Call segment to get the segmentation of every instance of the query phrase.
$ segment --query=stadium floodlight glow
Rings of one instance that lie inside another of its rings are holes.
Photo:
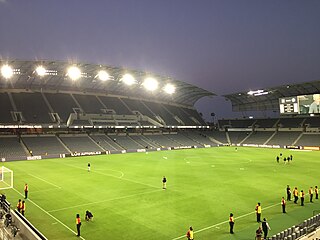
[[[143,83],[142,85],[147,89],[147,90],[152,91],[156,90],[158,87],[158,81],[156,79],[152,78],[146,78]]]
[[[3,65],[1,68],[1,73],[4,78],[7,79],[11,78],[13,74],[13,69],[8,65]]]
[[[130,86],[136,83],[136,81],[133,76],[129,74],[125,74],[125,76],[124,74],[121,80],[122,80],[125,84]]]
[[[80,78],[81,76],[81,72],[79,68],[75,66],[73,66],[68,69],[68,74],[67,74],[72,80],[76,80]]]
[[[97,76],[98,76],[98,78],[102,81],[106,81],[110,79],[110,75],[104,70],[100,70]]]
[[[36,69],[36,73],[40,76],[42,76],[46,75],[46,69],[42,66],[38,66]]]
[[[173,84],[168,83],[168,85],[167,83],[163,89],[167,94],[171,94],[175,93],[176,88],[175,87]]]

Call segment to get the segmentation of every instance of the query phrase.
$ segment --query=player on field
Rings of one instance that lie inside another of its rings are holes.
[[[91,166],[90,161],[87,166],[88,166],[88,172],[90,172],[91,168]]]
[[[167,180],[165,176],[164,175],[162,180],[163,188],[164,189],[166,189],[166,184]]]
[[[85,216],[86,221],[89,221],[93,219],[93,214],[89,211],[87,209]]]
[[[262,223],[262,227],[264,235],[264,239],[267,239],[268,231],[271,230],[271,229],[266,219],[267,218],[264,218]]]
[[[287,195],[287,201],[291,201],[291,190],[289,185],[288,184],[286,189]]]

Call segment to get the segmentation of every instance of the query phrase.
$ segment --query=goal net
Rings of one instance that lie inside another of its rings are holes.
[[[5,189],[13,188],[13,171],[3,166],[0,169],[0,190]]]

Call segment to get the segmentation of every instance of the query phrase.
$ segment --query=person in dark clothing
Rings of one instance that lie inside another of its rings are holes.
[[[163,189],[166,189],[166,184],[167,180],[165,176],[164,176],[162,180],[163,185]]]
[[[287,201],[291,201],[291,190],[288,184],[286,189],[287,195]]]
[[[262,224],[262,228],[264,235],[264,239],[267,239],[268,231],[271,230],[271,229],[266,219],[267,218],[264,218]]]
[[[277,156],[276,159],[277,163],[279,163],[279,156]]]
[[[263,234],[262,229],[260,225],[259,227],[256,231],[256,238],[254,239],[258,240],[262,240],[262,232]]]
[[[230,213],[229,219],[230,231],[231,234],[234,234],[233,228],[234,226],[234,220],[233,213]]]
[[[315,186],[315,199],[318,199],[319,193],[319,191],[318,186]]]
[[[304,200],[305,194],[303,190],[301,190],[300,194],[301,206],[304,206]]]
[[[86,221],[89,221],[93,219],[93,214],[89,211],[87,209],[85,216]]]
[[[285,197],[282,197],[281,204],[282,208],[282,212],[285,213],[286,213],[286,202],[284,198]]]

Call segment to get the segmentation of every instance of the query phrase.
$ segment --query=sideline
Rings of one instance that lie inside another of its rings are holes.
[[[196,231],[193,232],[196,233],[202,232],[207,230],[221,225],[229,222],[229,220],[228,220],[221,222],[201,229],[200,229]],[[235,219],[239,219],[245,217],[254,213],[256,212],[254,211],[253,211],[235,218]],[[268,209],[276,206],[280,206],[280,203],[276,203],[276,204],[271,205],[264,208],[262,209]],[[172,240],[176,240],[181,239],[186,237],[186,235],[184,235],[177,237],[172,239]]]

